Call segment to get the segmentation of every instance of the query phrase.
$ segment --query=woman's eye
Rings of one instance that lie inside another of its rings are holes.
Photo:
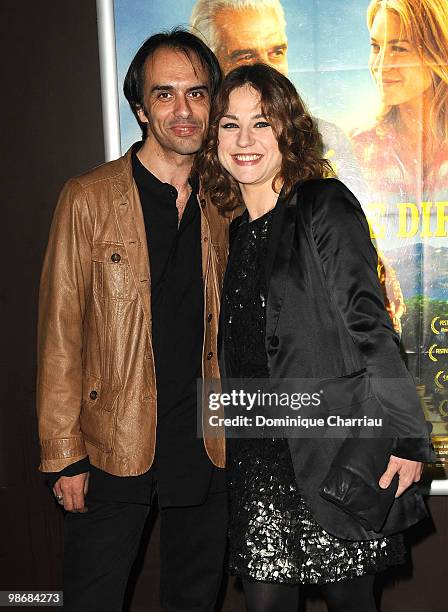
[[[408,51],[408,49],[397,45],[394,45],[390,48],[392,48],[392,51],[396,52],[403,53]]]
[[[256,129],[257,128],[263,128],[270,127],[270,123],[269,123],[265,121],[260,121],[255,124]]]
[[[225,124],[221,124],[221,128],[226,129],[238,128],[238,125],[234,123],[223,123]]]
[[[379,45],[375,43],[371,43],[370,45],[372,53],[378,53],[380,49]]]

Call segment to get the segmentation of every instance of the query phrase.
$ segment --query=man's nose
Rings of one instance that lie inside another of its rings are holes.
[[[176,99],[174,111],[175,115],[179,117],[186,118],[190,117],[192,113],[191,112],[191,107],[188,98],[185,96],[177,96]]]

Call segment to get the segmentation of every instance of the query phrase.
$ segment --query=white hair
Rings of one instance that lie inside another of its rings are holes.
[[[217,32],[215,27],[214,18],[217,12],[222,9],[226,9],[243,10],[249,8],[254,9],[275,8],[282,28],[286,30],[286,22],[283,8],[281,4],[280,0],[196,0],[190,18],[190,27],[192,32],[197,35],[216,53],[219,45],[219,32]]]

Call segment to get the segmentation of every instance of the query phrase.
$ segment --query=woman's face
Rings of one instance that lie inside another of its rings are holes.
[[[262,113],[259,93],[247,85],[233,90],[229,97],[229,106],[227,112],[221,119],[219,123],[218,140],[218,157],[221,164],[234,178],[241,185],[270,185],[281,166],[282,156],[279,150],[278,143],[270,122]]]
[[[423,61],[415,45],[408,40],[403,30],[399,17],[395,12],[382,8],[376,15],[370,31],[371,43],[371,49],[369,61],[369,65],[379,90],[382,102],[387,106],[404,104],[420,96],[431,87],[432,82],[430,69]]]

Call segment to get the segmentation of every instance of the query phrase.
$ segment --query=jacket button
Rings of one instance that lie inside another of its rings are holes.
[[[279,344],[279,340],[278,336],[274,335],[273,334],[271,341],[271,346],[273,347],[277,347]]]
[[[121,257],[118,253],[114,253],[113,255],[112,253],[111,259],[113,263],[117,263],[120,262],[121,258]]]
[[[209,313],[207,319],[209,323],[212,319],[212,315],[213,317],[212,313]]]
[[[210,360],[212,358],[213,354],[213,352],[209,352],[207,355],[207,360]]]
[[[98,395],[98,394],[96,390],[92,390],[89,395],[90,399],[92,400],[96,400]]]

